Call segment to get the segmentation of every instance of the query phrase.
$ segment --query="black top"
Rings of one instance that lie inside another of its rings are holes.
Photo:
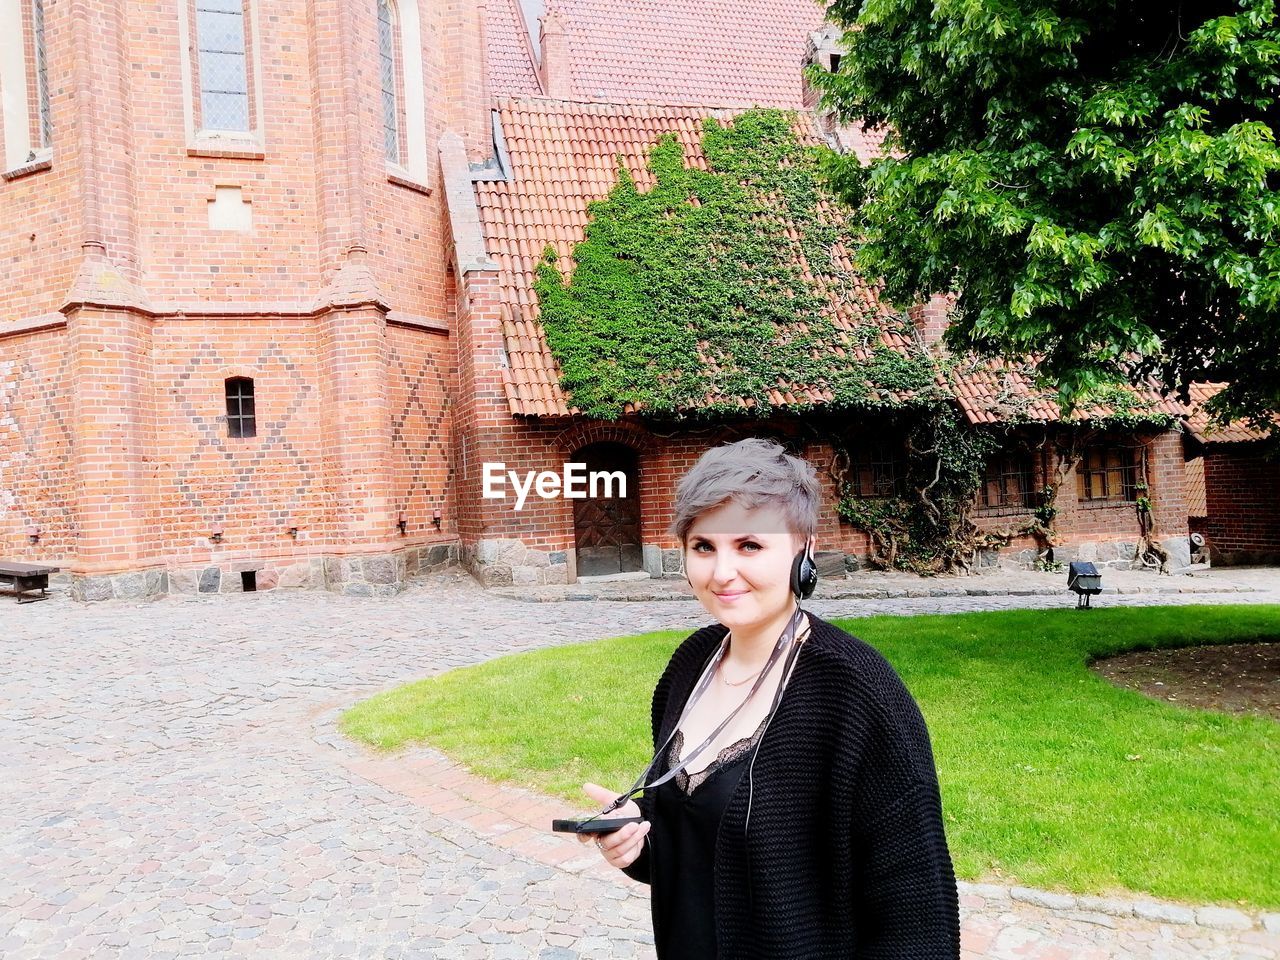
[[[943,825],[940,796],[928,732],[917,705],[889,663],[873,648],[811,613],[812,632],[799,653],[793,676],[756,755],[748,830],[746,777],[739,777],[721,818],[713,853],[713,913],[717,955],[735,960],[959,960],[959,902]],[[695,632],[675,651],[654,692],[652,714],[655,749],[665,742],[706,662],[728,631],[718,623]],[[654,825],[641,855],[625,873],[652,885],[655,941],[673,927],[653,791],[638,798],[643,813]]]
[[[752,748],[764,726],[764,719],[753,734],[722,749],[710,765],[692,775],[682,772],[656,789],[653,827],[662,856],[653,858],[653,871],[659,877],[653,884],[653,895],[664,899],[660,913],[669,919],[660,937],[655,930],[656,951],[660,960],[713,960],[716,956],[713,873],[716,838],[721,818],[747,766]],[[661,767],[662,773],[672,769],[683,752],[683,732],[678,730]]]

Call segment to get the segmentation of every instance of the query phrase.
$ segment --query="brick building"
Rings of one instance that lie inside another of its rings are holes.
[[[1211,425],[1202,405],[1221,389],[1221,384],[1203,384],[1192,387],[1192,405],[1187,425],[1187,470],[1192,530],[1204,536],[1209,557],[1215,564],[1280,563],[1280,462],[1267,456],[1262,433],[1240,422],[1223,429]]]
[[[549,12],[539,0],[307,0],[185,0],[160,6],[93,0],[0,0],[0,61],[5,159],[0,208],[9,227],[0,260],[0,558],[62,564],[81,599],[290,587],[328,588],[366,596],[395,592],[411,574],[459,559],[484,582],[560,582],[613,569],[673,573],[679,562],[665,529],[674,480],[710,443],[763,431],[782,437],[820,464],[831,458],[819,417],[789,415],[780,393],[775,416],[665,432],[635,416],[608,423],[578,417],[567,404],[538,321],[528,273],[547,242],[569,254],[584,232],[586,203],[609,192],[619,153],[634,167],[662,132],[689,133],[699,117],[759,105],[805,110],[801,63],[824,49],[820,9],[808,0],[702,0],[666,8],[561,0]],[[1149,478],[1163,537],[1186,538],[1181,438],[1167,432],[1102,441],[1059,520],[1067,551],[1121,561],[1138,533],[1131,499],[1137,470]],[[624,501],[533,500],[523,509],[482,495],[484,462],[555,471],[572,458],[629,473],[635,494]],[[1036,468],[1019,459],[994,469],[987,523],[1030,508]],[[867,551],[866,538],[827,510],[819,535],[833,565]],[[974,376],[960,408],[977,424],[1008,394],[997,375]],[[931,349],[943,322],[936,303],[917,312],[920,348]],[[1067,429],[1043,403],[1027,421],[1046,430]],[[875,138],[835,130],[845,148],[875,150]],[[876,447],[876,424],[866,424],[867,450]]]

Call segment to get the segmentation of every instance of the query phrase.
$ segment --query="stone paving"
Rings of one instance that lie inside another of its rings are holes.
[[[532,810],[540,799],[476,782],[426,750],[409,752],[393,770],[333,733],[337,710],[375,690],[519,649],[659,628],[694,628],[707,619],[691,601],[527,603],[486,594],[457,571],[447,571],[387,600],[360,600],[313,593],[272,593],[79,606],[61,596],[40,605],[0,605],[0,958],[172,958],[193,956],[447,958],[652,957],[646,888],[581,860],[577,843],[504,823],[499,812],[518,800]],[[974,886],[963,897],[965,960],[1166,960],[1272,960],[1280,956],[1280,930],[1222,930],[1086,911],[1055,911]],[[1073,604],[1065,595],[815,600],[820,616],[938,612]],[[1280,602],[1280,579],[1262,577],[1252,594],[1114,596],[1109,604]]]

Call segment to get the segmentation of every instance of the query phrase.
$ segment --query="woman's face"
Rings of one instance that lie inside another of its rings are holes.
[[[781,510],[771,506],[748,509],[732,500],[696,517],[687,535],[684,552],[685,569],[696,596],[708,611],[731,630],[765,626],[793,608],[790,577],[793,558],[804,545],[803,538],[790,533]]]

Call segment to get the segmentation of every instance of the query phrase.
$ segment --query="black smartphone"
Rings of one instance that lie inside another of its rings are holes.
[[[552,825],[552,831],[559,832],[586,834],[606,834],[614,832],[629,824],[637,824],[643,822],[642,817],[625,817],[627,818],[597,819],[554,819]]]

